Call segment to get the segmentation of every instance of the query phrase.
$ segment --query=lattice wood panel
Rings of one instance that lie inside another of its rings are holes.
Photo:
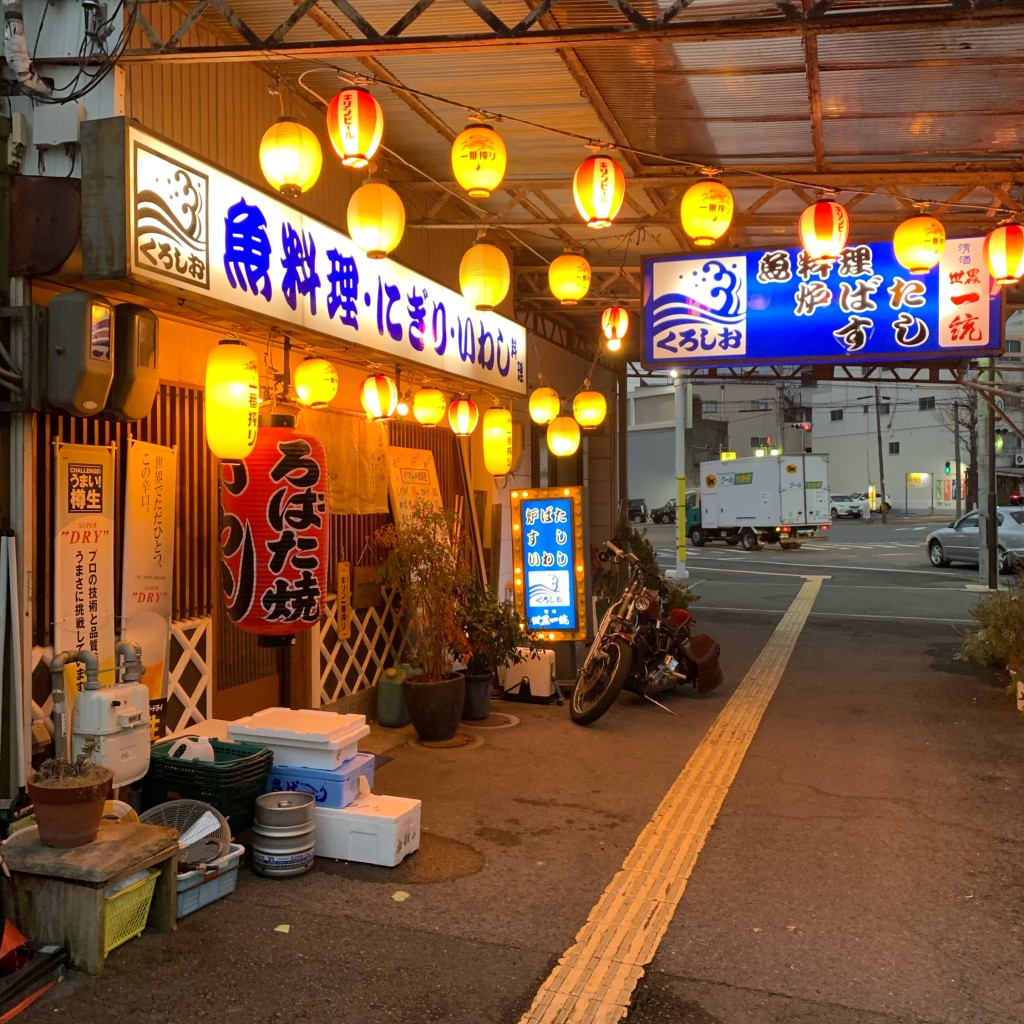
[[[313,706],[318,707],[374,685],[381,671],[401,660],[406,643],[395,611],[396,595],[389,590],[381,606],[353,611],[350,637],[341,639],[337,633],[336,610],[337,602],[335,594],[328,597],[327,612],[317,626],[317,656],[315,661],[318,677],[314,682]]]
[[[208,719],[212,709],[212,676],[210,667],[212,663],[212,621],[210,617],[171,622],[168,695],[165,713],[165,735],[181,730]]]

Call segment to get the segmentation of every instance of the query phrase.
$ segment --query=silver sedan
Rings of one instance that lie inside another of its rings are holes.
[[[929,534],[926,543],[929,560],[936,567],[946,566],[952,562],[979,564],[980,533],[981,525],[979,512],[974,511],[965,515],[958,520]],[[997,565],[1001,573],[1011,572],[1019,565],[1024,565],[1024,507],[1000,506],[996,511],[998,544],[997,551]]]

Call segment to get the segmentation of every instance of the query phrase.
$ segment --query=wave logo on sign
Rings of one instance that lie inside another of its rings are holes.
[[[571,591],[570,580],[568,571],[556,570],[552,571],[536,572],[530,574],[528,589],[529,603],[534,606],[543,607],[568,606],[571,602]]]
[[[746,351],[746,267],[744,259],[736,258],[728,266],[721,260],[683,260],[673,263],[673,269],[680,269],[676,281],[663,283],[654,301],[652,323],[655,349],[677,354],[723,351],[741,354]]]

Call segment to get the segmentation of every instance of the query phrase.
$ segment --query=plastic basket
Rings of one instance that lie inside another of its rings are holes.
[[[114,949],[131,939],[141,934],[146,925],[159,870],[151,870],[146,877],[106,898],[104,905],[104,953],[105,957]]]
[[[245,848],[240,844],[232,844],[228,853],[209,864],[206,871],[196,870],[180,874],[177,880],[177,891],[178,895],[177,916],[181,918],[217,900],[234,892],[237,882],[238,868]]]
[[[233,834],[251,826],[254,820],[256,798],[264,793],[270,768],[268,767],[251,779],[241,782],[233,782],[227,785],[213,784],[201,780],[182,778],[170,780],[148,774],[143,789],[143,806],[148,809],[166,801],[180,799],[198,800],[210,804],[224,815],[228,822]]]
[[[213,779],[220,779],[243,772],[257,765],[272,761],[273,753],[268,747],[237,741],[226,741],[215,739],[210,740],[214,753],[214,762],[169,757],[169,751],[180,741],[181,737],[154,744],[151,750],[151,766],[162,774],[196,774]]]

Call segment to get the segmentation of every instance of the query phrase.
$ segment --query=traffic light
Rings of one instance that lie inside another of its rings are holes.
[[[809,422],[794,422],[790,424],[794,428],[805,431],[810,431],[812,428],[812,424]]]
[[[950,460],[946,460],[944,466],[944,474],[947,476],[951,475],[952,471],[952,463]]]

